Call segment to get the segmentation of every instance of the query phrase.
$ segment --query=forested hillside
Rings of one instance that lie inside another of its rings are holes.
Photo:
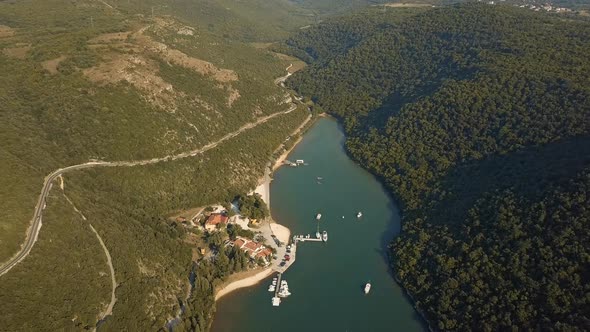
[[[245,1],[223,0],[105,0],[106,3],[120,11],[129,15],[138,15],[151,16],[152,12],[157,16],[171,16],[190,25],[225,39],[237,40],[250,42],[275,41],[285,38],[293,32],[313,21],[313,15],[311,11],[285,0],[251,0]]]
[[[228,200],[255,187],[274,150],[310,115],[304,107],[291,110],[289,94],[272,82],[284,74],[289,62],[266,50],[242,42],[242,36],[222,36],[214,29],[187,23],[188,19],[166,16],[155,6],[153,18],[145,1],[33,0],[29,1],[0,1],[0,175],[0,263],[7,261],[23,244],[45,176],[56,169],[90,161],[134,161],[170,157],[161,163],[134,167],[112,167],[70,172],[54,182],[43,215],[43,227],[29,256],[0,278],[0,330],[18,331],[89,330],[93,329],[142,331],[157,330],[178,313],[179,300],[186,301],[192,264],[191,249],[186,241],[184,228],[166,218],[172,214]],[[194,295],[185,326],[193,330],[207,330],[211,316],[212,288],[228,273],[213,274],[210,267],[198,286],[211,291]],[[93,230],[101,237],[111,256],[117,282],[113,314],[106,315],[111,296],[111,278],[106,256]],[[239,130],[243,131],[204,153],[184,158],[171,157],[201,148]]]
[[[320,26],[301,32],[285,42],[284,47],[311,64],[307,69],[293,76],[288,84],[343,121],[348,133],[347,147],[351,156],[382,179],[404,207],[403,233],[391,245],[391,261],[396,277],[414,299],[417,308],[433,328],[439,330],[491,330],[524,329],[587,330],[590,326],[590,235],[589,187],[590,163],[590,59],[590,23],[506,6],[467,4],[454,7],[372,10],[324,22]]]

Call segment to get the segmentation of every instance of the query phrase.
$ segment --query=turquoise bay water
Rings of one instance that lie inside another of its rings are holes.
[[[386,257],[386,246],[400,230],[400,219],[398,210],[394,202],[375,178],[350,160],[343,149],[344,135],[336,121],[322,118],[304,137],[300,143],[289,156],[289,160],[303,159],[310,165],[297,167],[283,167],[276,172],[271,187],[271,205],[273,218],[291,229],[292,234],[310,234],[314,236],[317,226],[315,215],[321,212],[320,230],[328,230],[329,238],[328,243],[308,242],[298,244],[297,260],[284,275],[292,295],[282,301],[280,307],[271,307],[271,294],[267,290],[270,278],[251,288],[239,290],[224,297],[219,301],[212,331],[420,331],[425,330],[420,319],[403,292],[391,276]],[[368,280],[373,284],[370,294],[364,295],[363,287]],[[362,211],[363,216],[360,220],[356,218],[357,211]],[[324,178],[318,182],[317,177]]]

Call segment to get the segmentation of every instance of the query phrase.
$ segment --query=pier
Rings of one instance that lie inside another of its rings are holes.
[[[321,238],[309,237],[301,235],[296,235],[298,236],[294,236],[293,239],[294,243],[301,242],[308,242],[306,241],[315,242],[323,242],[323,240]]]
[[[280,285],[282,277],[282,273],[280,271],[277,275],[277,279],[276,288],[274,292],[274,295],[272,299],[272,305],[275,306],[279,306],[281,301],[280,297],[278,295],[280,289]]]
[[[303,236],[305,235],[295,235],[293,238],[293,243],[295,244],[298,242],[326,242],[321,238],[313,237],[308,234],[309,235]]]
[[[276,288],[274,293],[274,297],[278,297],[279,289],[280,291],[280,286],[282,278],[282,273],[279,272],[277,275],[277,283]]]

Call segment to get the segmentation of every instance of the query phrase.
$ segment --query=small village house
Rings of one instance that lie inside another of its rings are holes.
[[[266,263],[270,263],[270,258],[268,258],[272,256],[272,250],[260,243],[249,240],[241,237],[237,237],[235,241],[233,242],[233,246],[237,247],[247,253],[251,259],[256,260],[261,257]]]
[[[229,219],[226,215],[218,213],[214,213],[216,214],[211,214],[205,222],[204,226],[207,231],[211,232],[216,230],[217,228],[227,224]]]

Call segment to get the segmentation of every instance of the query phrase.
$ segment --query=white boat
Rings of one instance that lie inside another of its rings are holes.
[[[274,292],[276,290],[275,286],[271,285],[270,285],[268,289],[269,292]]]
[[[281,287],[281,288],[278,293],[278,296],[281,297],[287,297],[291,295],[291,293],[289,291],[288,286],[284,285],[286,286]]]
[[[322,239],[325,243],[326,241],[327,243],[328,237],[327,231],[323,231],[322,235]]]
[[[359,211],[357,214],[357,218],[361,218],[362,216],[362,212]]]
[[[279,297],[286,297],[290,295],[288,284],[286,280],[283,280],[282,279],[281,284],[278,294]]]
[[[316,216],[316,220],[320,220],[322,216],[319,212]]]
[[[364,290],[365,294],[368,294],[370,292],[371,286],[370,282],[368,282],[365,287]]]
[[[317,231],[316,234],[316,238],[319,239],[321,238],[321,235],[319,231]]]
[[[279,297],[273,297],[272,300],[272,305],[275,306],[279,306],[281,301]]]

